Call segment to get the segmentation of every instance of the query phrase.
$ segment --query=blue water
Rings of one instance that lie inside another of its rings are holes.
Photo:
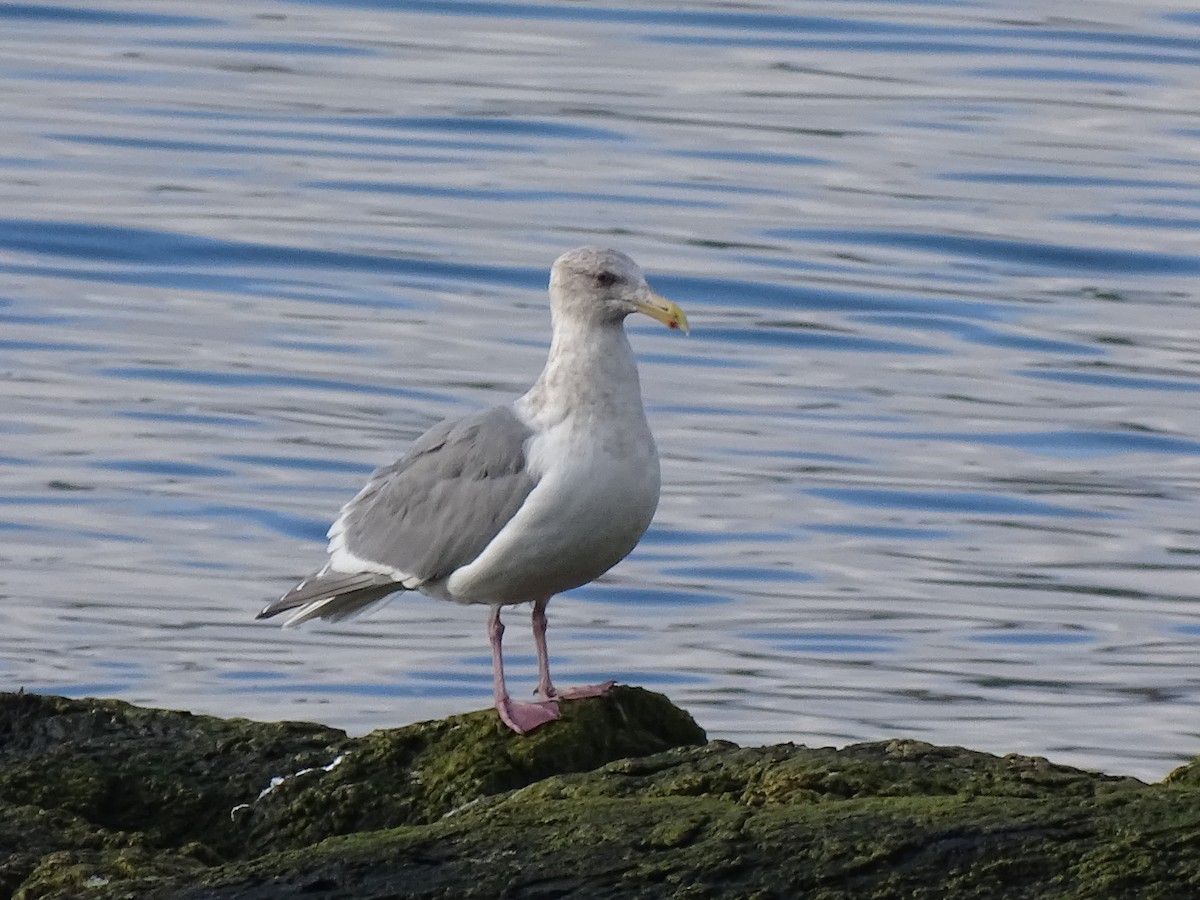
[[[283,632],[252,615],[321,560],[325,527],[366,476],[439,419],[512,398],[538,373],[547,346],[546,271],[559,251],[584,243],[613,244],[641,261],[655,287],[688,310],[693,337],[631,322],[649,412],[663,456],[664,494],[654,526],[636,552],[605,578],[552,604],[551,650],[560,684],[616,678],[666,691],[717,738],[823,744],[908,736],[1157,778],[1200,750],[1200,316],[1196,287],[1200,266],[1200,16],[1180,2],[1045,5],[843,2],[803,16],[795,5],[304,2],[100,3],[0,5],[0,687],[109,696],[224,715],[316,719],[360,732],[487,705],[491,694],[483,611],[407,596],[363,620]],[[519,693],[533,686],[533,650],[519,609],[507,613],[510,677]]]

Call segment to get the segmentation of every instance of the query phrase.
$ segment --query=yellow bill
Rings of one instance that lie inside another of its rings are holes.
[[[648,316],[665,324],[668,328],[682,331],[686,334],[690,332],[687,318],[681,308],[674,303],[650,291],[647,298],[636,300],[634,304],[638,310]]]

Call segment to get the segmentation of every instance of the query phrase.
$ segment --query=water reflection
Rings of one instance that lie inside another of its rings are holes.
[[[370,471],[439,419],[511,397],[531,381],[545,356],[545,269],[561,249],[590,241],[618,245],[644,261],[655,286],[687,308],[696,328],[688,343],[633,327],[649,410],[664,457],[665,492],[657,521],[638,552],[607,578],[551,605],[562,683],[616,678],[666,690],[715,735],[742,741],[840,742],[907,735],[1156,777],[1196,751],[1197,488],[1197,183],[1192,105],[1200,18],[1169,3],[1078,11],[1054,3],[1022,21],[995,4],[840,5],[819,17],[768,7],[379,2],[309,0],[258,18],[242,7],[158,4],[153,12],[86,6],[2,6],[0,296],[0,680],[6,685],[272,718],[314,718],[359,731],[487,704],[489,680],[482,612],[405,596],[366,620],[284,634],[249,619],[317,558],[329,519]],[[533,681],[532,648],[519,611],[510,614],[514,681]]]

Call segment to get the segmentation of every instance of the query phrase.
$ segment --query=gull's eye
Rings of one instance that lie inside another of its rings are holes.
[[[595,274],[594,278],[596,283],[603,287],[609,287],[616,283],[618,279],[617,275],[610,271],[605,270]]]

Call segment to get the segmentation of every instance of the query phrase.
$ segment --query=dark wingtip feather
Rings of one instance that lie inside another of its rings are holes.
[[[367,594],[376,595],[382,590],[385,594],[404,589],[402,585],[379,573],[339,573],[326,568],[305,578],[280,598],[264,607],[254,618],[258,620],[272,617],[280,613],[336,599],[345,598],[346,602],[331,608],[330,613],[343,607],[355,608],[357,599]]]

